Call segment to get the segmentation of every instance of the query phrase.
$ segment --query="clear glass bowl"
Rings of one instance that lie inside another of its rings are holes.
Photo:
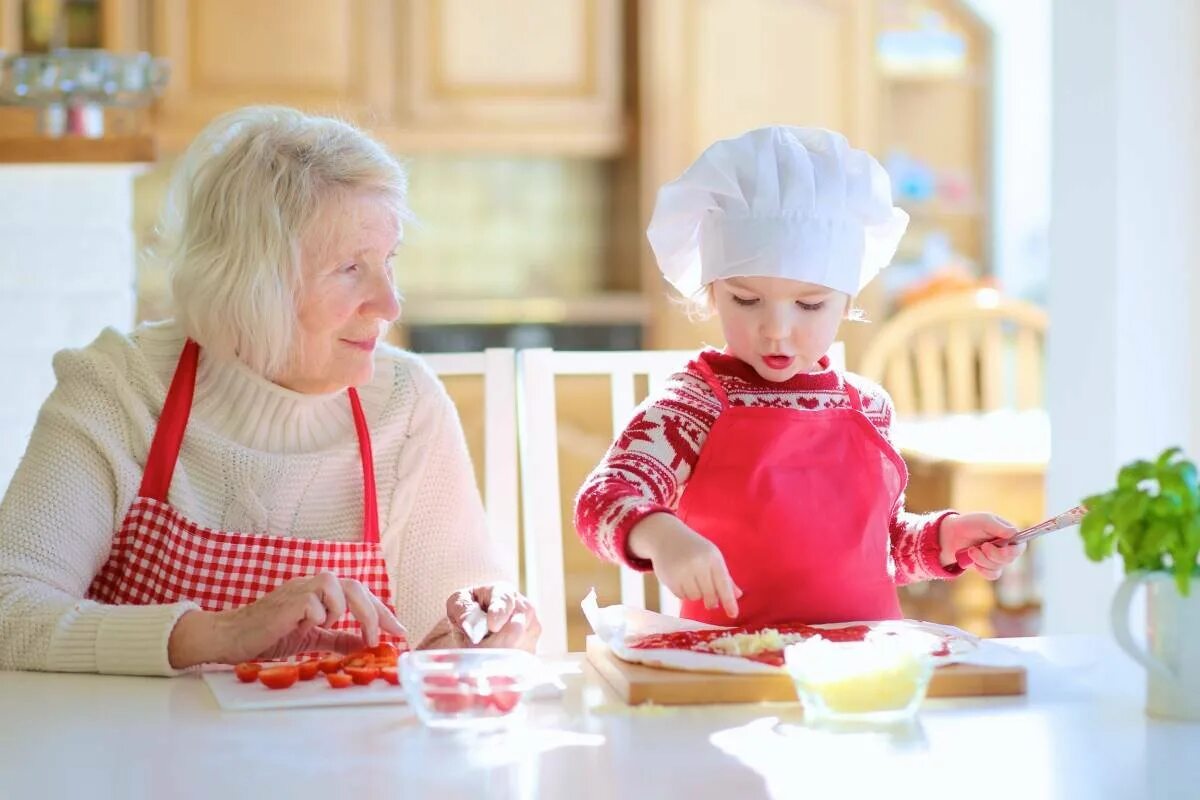
[[[912,719],[926,694],[934,666],[930,637],[923,635],[901,635],[891,634],[854,642],[836,642],[815,638],[785,648],[785,662],[803,706],[806,723],[820,723],[825,721],[876,724],[892,724]]]
[[[464,649],[411,651],[403,654],[400,661],[400,673],[406,697],[424,724],[435,728],[468,729],[494,729],[508,726],[523,715],[525,694],[544,681],[544,667],[535,656],[520,649]]]

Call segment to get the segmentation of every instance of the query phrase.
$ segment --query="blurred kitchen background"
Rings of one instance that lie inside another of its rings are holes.
[[[891,174],[896,200],[913,218],[894,265],[857,299],[871,323],[844,325],[848,367],[885,382],[909,426],[898,429],[913,475],[909,506],[917,510],[954,506],[992,510],[1026,526],[1050,511],[1045,494],[1050,435],[1043,391],[1051,192],[1052,2],[1045,0],[169,0],[0,0],[0,51],[53,56],[60,46],[153,57],[134,100],[120,104],[64,98],[52,115],[26,90],[0,85],[0,172],[62,162],[126,165],[131,226],[130,254],[154,245],[154,225],[173,162],[192,137],[218,113],[249,103],[275,103],[342,116],[367,128],[409,166],[415,217],[397,263],[397,281],[407,299],[394,341],[421,352],[465,351],[491,346],[613,350],[690,348],[721,342],[715,325],[690,322],[659,276],[643,234],[656,191],[713,140],[772,123],[830,126],[878,156]],[[606,387],[600,379],[574,378],[558,385],[568,601],[573,607],[591,585],[615,600],[617,577],[578,546],[570,526],[570,496],[610,442]],[[972,580],[905,590],[908,614],[962,625],[985,635],[1035,633],[1042,603],[1037,548],[998,585]],[[121,326],[166,315],[166,278],[138,254],[103,284]],[[63,300],[2,273],[23,269],[13,256],[0,260],[0,281],[12,312],[53,316]],[[449,380],[476,455],[482,447],[481,388],[466,378]],[[43,377],[28,381],[32,404],[6,411],[11,432],[27,424],[50,386]],[[60,330],[56,346],[87,343],[96,325]],[[20,456],[16,438],[0,458],[0,488]],[[2,204],[11,227],[37,197]],[[46,371],[22,348],[30,376]],[[576,618],[571,645],[583,643]]]

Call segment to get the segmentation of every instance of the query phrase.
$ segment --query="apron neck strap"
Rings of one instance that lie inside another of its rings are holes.
[[[363,540],[368,543],[378,543],[380,539],[377,505],[377,496],[373,463],[373,455],[369,431],[358,392],[355,387],[349,387],[347,391],[349,397],[359,444],[363,476],[364,503]]]
[[[855,411],[862,412],[862,406],[861,397],[859,391],[843,376],[842,378],[844,386],[852,407]]]
[[[187,338],[171,381],[149,451],[141,485],[139,491],[139,496],[157,500],[166,503],[169,489],[191,409],[200,347],[194,340]]]
[[[148,454],[139,496],[166,503],[173,474],[190,414],[194,392],[200,347],[195,341],[189,338],[185,343],[172,379]],[[359,396],[355,388],[350,386],[347,391],[352,409],[362,462],[364,497],[364,542],[379,543],[379,531],[376,490],[372,451],[369,433]]]
[[[718,400],[723,411],[730,408],[730,404],[727,393],[720,380],[705,359],[700,355],[695,359],[695,363],[701,376],[709,386]]]

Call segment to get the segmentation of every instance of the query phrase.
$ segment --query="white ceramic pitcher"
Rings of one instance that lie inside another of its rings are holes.
[[[1182,597],[1173,576],[1164,572],[1135,572],[1126,577],[1113,599],[1111,621],[1115,637],[1119,645],[1148,670],[1147,713],[1156,717],[1191,720],[1200,720],[1200,578],[1191,578],[1189,597]],[[1129,607],[1135,591],[1143,584],[1147,591],[1147,650],[1143,650],[1130,634]]]

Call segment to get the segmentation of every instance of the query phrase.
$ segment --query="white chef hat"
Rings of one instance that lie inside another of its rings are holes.
[[[739,276],[783,277],[822,285],[854,296],[889,263],[908,224],[908,214],[892,205],[890,179],[880,164],[868,153],[850,147],[844,135],[822,129],[772,125],[711,144],[680,177],[661,187],[647,234],[663,274],[683,296],[693,296],[715,279]]]

